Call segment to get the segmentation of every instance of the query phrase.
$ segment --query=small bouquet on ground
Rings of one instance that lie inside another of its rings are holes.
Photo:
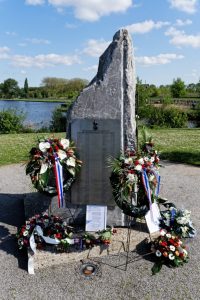
[[[163,264],[167,265],[171,267],[178,267],[184,264],[184,263],[188,262],[189,259],[187,250],[183,243],[177,235],[173,233],[169,232],[168,233],[165,229],[161,229],[160,232],[160,236],[153,241],[152,246],[152,250],[155,254],[158,260],[154,265],[152,268],[152,274],[154,275],[160,271],[162,267]]]
[[[191,212],[187,210],[181,210],[174,207],[170,207],[168,210],[161,212],[162,219],[161,219],[160,223],[160,227],[167,230],[168,231],[172,231],[179,236],[183,238],[194,237],[196,233],[196,231],[193,226],[190,218],[191,216]]]
[[[66,242],[70,240],[70,231],[67,226],[66,224],[60,217],[51,215],[51,216],[46,215],[48,214],[44,214],[42,215],[37,215],[29,219],[18,231],[16,235],[18,241],[18,245],[19,249],[28,248],[30,247],[30,239],[32,235],[34,236],[34,240],[38,249],[41,249],[45,248],[46,244],[44,240],[37,230],[35,230],[38,225],[42,230],[43,235],[52,239],[56,240],[58,243],[62,241],[65,246],[67,246],[70,244]]]
[[[78,171],[83,163],[76,157],[74,144],[67,139],[48,138],[38,139],[38,145],[32,148],[30,152],[30,160],[26,167],[26,174],[30,175],[32,183],[37,190],[41,192],[46,192],[52,194],[58,193],[56,186],[57,176],[56,167],[56,162],[61,165],[62,170],[61,179],[63,186],[64,191],[68,190],[75,178]]]

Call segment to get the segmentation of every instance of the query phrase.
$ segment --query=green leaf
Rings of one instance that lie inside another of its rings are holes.
[[[162,267],[163,263],[160,261],[158,262],[156,262],[152,268],[151,271],[152,271],[152,275],[156,275],[154,274],[159,273]]]

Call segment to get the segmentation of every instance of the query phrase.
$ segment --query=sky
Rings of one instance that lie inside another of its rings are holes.
[[[133,40],[134,58],[136,62],[136,74],[144,83],[155,84],[156,86],[170,84],[179,77],[187,83],[197,83],[200,78],[200,0],[0,0],[0,83],[9,78],[14,78],[22,88],[26,77],[30,86],[40,86],[44,77],[54,77],[70,79],[75,78],[81,78],[91,80],[96,74],[99,58],[111,41],[115,32],[122,28],[127,28]]]

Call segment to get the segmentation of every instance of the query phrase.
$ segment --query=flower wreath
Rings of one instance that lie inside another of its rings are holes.
[[[26,166],[26,174],[30,176],[32,183],[37,190],[41,192],[45,192],[51,194],[58,194],[58,191],[56,182],[57,178],[56,173],[56,161],[61,166],[62,170],[61,180],[63,185],[63,191],[67,191],[75,179],[76,175],[80,168],[82,163],[76,156],[74,151],[75,149],[74,144],[67,139],[47,138],[38,140],[38,146],[32,148],[30,152],[30,160]]]
[[[158,194],[159,194],[160,175],[159,174],[159,158],[156,150],[153,148],[154,146],[150,137],[148,141],[141,147],[141,152],[135,153],[137,152],[133,150],[129,150],[124,153],[126,154],[121,154],[119,158],[115,159],[111,162],[112,171],[110,179],[113,191],[114,199],[116,203],[125,214],[136,218],[139,217],[143,217],[149,209],[151,203],[159,200]]]

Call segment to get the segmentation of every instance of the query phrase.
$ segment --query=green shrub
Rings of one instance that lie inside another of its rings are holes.
[[[59,108],[57,108],[53,111],[52,116],[50,128],[50,131],[53,132],[65,132],[66,130],[66,112],[63,113]]]
[[[152,127],[159,127],[176,128],[180,128],[185,127],[188,120],[187,115],[186,113],[181,110],[176,108],[170,107],[164,105],[160,107],[156,107],[149,105],[141,108],[140,107],[139,114],[140,119],[147,119],[148,121],[148,125]]]
[[[23,122],[25,118],[25,114],[22,112],[16,112],[18,111],[11,109],[6,110],[0,111],[0,133],[18,133],[23,131]]]

